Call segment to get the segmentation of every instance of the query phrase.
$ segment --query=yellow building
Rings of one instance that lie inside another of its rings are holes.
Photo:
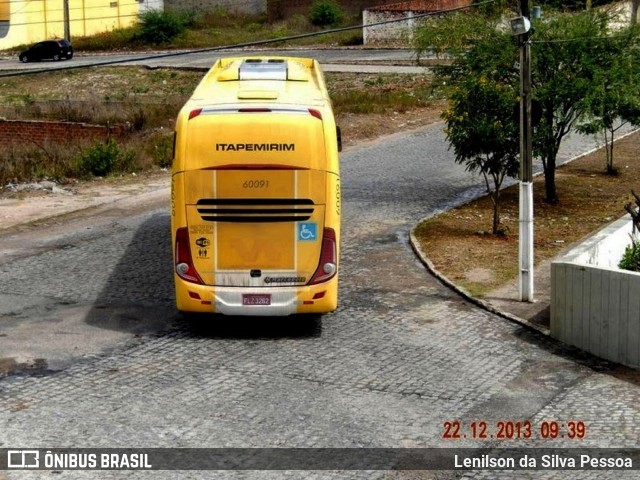
[[[5,49],[24,44],[28,44],[47,39],[65,36],[65,7],[68,7],[69,29],[70,37],[85,36],[113,29],[126,27],[137,22],[140,11],[147,6],[147,2],[143,0],[0,0],[0,49]]]

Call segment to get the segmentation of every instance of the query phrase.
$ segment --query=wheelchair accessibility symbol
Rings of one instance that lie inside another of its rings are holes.
[[[299,223],[298,226],[298,241],[317,241],[317,223]]]

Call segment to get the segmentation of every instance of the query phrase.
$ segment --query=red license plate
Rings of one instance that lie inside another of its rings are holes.
[[[242,294],[242,302],[244,306],[258,306],[271,305],[271,294]]]

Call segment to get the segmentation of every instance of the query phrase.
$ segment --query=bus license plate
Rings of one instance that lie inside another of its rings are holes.
[[[271,294],[242,294],[242,301],[244,306],[260,306],[271,305]]]

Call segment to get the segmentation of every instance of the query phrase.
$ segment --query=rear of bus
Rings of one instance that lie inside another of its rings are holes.
[[[315,61],[308,59],[253,59],[220,59],[183,109],[177,121],[175,155],[172,176],[172,230],[174,253],[174,272],[177,309],[186,312],[214,312],[231,315],[281,315],[331,312],[337,307],[340,224],[340,187],[336,127],[322,76]]]

